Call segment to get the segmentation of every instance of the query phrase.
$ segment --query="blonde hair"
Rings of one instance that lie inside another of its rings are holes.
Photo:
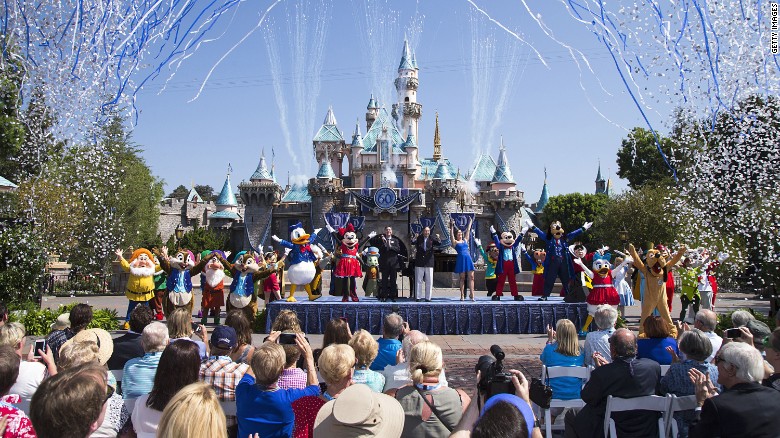
[[[80,342],[69,342],[63,345],[59,352],[59,360],[57,364],[59,369],[66,369],[88,363],[99,363],[98,355],[99,353],[99,348],[95,342],[91,341],[82,341]]]
[[[556,326],[557,352],[567,356],[579,356],[579,346],[577,332],[573,323],[567,319],[562,319],[557,322]]]
[[[184,308],[177,308],[169,315],[167,325],[170,339],[183,338],[189,337],[193,334],[192,327],[192,315]]]
[[[276,317],[273,322],[271,331],[291,331],[297,333],[302,333],[300,322],[296,313],[291,310],[286,309],[281,311]]]
[[[367,366],[371,364],[378,354],[378,349],[379,347],[377,342],[368,331],[361,329],[355,333],[348,343],[354,350],[358,366]]]
[[[203,382],[197,382],[184,387],[172,398],[163,411],[158,428],[157,436],[161,437],[176,438],[227,438],[226,418],[217,396],[211,386]]]
[[[344,344],[332,344],[322,350],[318,362],[320,374],[326,383],[330,385],[338,382],[350,374],[356,360],[355,353],[352,347]]]
[[[22,343],[26,334],[24,325],[18,322],[10,322],[0,327],[0,345],[8,345],[14,348],[18,346],[21,341]]]
[[[270,342],[266,342],[261,346],[256,349],[251,359],[251,367],[257,383],[263,385],[270,385],[276,382],[283,372],[286,358],[284,348],[278,344]]]
[[[418,384],[422,383],[425,377],[436,377],[440,375],[443,365],[442,352],[440,347],[431,341],[424,341],[414,345],[411,350],[409,360],[409,369],[412,381]]]

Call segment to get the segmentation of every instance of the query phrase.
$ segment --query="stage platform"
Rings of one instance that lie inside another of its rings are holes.
[[[587,317],[586,303],[568,304],[558,297],[552,297],[547,301],[538,301],[536,297],[525,297],[525,301],[514,301],[511,296],[505,295],[502,301],[492,301],[487,297],[479,297],[473,302],[447,297],[433,298],[431,302],[416,302],[407,298],[400,298],[395,302],[380,302],[375,298],[361,297],[360,302],[342,302],[341,297],[325,296],[310,302],[304,297],[297,302],[276,301],[269,304],[266,331],[270,332],[271,323],[281,310],[287,309],[295,311],[301,321],[303,332],[313,334],[322,334],[331,318],[346,317],[352,330],[364,329],[375,335],[381,334],[382,320],[387,313],[398,312],[411,327],[429,335],[474,334],[544,334],[548,324],[554,327],[559,319],[568,318],[579,329]]]

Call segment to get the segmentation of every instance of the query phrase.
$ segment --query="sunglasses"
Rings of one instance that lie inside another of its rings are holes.
[[[717,365],[723,362],[728,363],[730,363],[718,355],[716,355],[713,360],[715,365]]]

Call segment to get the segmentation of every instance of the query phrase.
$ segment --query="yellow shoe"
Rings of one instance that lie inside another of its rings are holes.
[[[126,321],[123,326],[124,331],[125,330],[129,330],[130,328],[129,322],[127,321]]]
[[[319,299],[323,295],[309,295],[309,300],[312,301]]]
[[[287,302],[297,302],[297,301],[294,296],[291,296],[286,299]]]

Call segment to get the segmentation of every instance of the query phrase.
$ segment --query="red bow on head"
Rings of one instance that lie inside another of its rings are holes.
[[[341,237],[343,237],[346,232],[355,232],[354,227],[352,223],[348,223],[346,227],[339,228],[339,230],[338,232]]]
[[[308,251],[311,251],[311,246],[308,244],[304,244],[306,245],[300,245],[300,249],[301,253],[304,253]]]

